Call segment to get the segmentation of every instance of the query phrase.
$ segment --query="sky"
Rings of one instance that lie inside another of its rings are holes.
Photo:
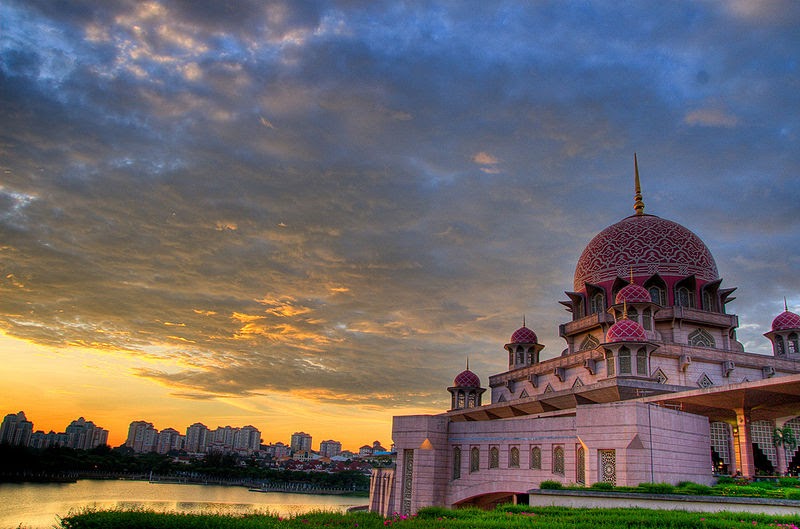
[[[633,154],[638,155],[646,212],[681,223],[702,238],[716,259],[724,287],[739,287],[728,311],[740,315],[739,339],[750,352],[770,353],[764,333],[785,305],[800,312],[800,3],[790,0],[453,2],[91,1],[0,0],[0,388],[0,415],[24,410],[36,429],[60,431],[80,415],[109,430],[111,445],[123,443],[131,420],[182,430],[192,423],[259,427],[264,442],[288,442],[293,431],[341,441],[349,450],[377,440],[390,445],[392,415],[444,412],[451,401],[446,389],[467,363],[483,380],[506,369],[505,344],[524,319],[545,346],[542,358],[557,356],[565,346],[557,326],[570,318],[562,305],[582,249],[601,229],[633,213]]]

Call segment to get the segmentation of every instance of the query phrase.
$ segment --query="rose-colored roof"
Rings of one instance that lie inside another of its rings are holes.
[[[638,322],[628,319],[621,319],[611,326],[607,332],[606,343],[623,342],[643,342],[647,341],[644,329]]]
[[[538,339],[536,334],[530,329],[524,325],[515,331],[512,335],[509,343],[518,344],[525,344],[538,343]]]
[[[480,388],[480,380],[478,376],[474,373],[468,369],[463,371],[455,377],[454,382],[454,387],[459,387]]]
[[[651,302],[652,299],[648,291],[642,286],[631,283],[622,288],[616,295],[615,300],[616,305],[624,302],[631,303],[640,303]]]
[[[775,317],[772,323],[772,330],[774,331],[800,329],[800,316],[787,310]]]
[[[712,281],[719,279],[716,264],[709,250],[698,236],[679,224],[653,215],[634,215],[604,229],[587,245],[578,261],[574,276],[574,291],[583,291],[585,283],[598,284],[621,277],[627,277],[631,270],[636,277],[648,277],[653,275],[685,277],[694,274],[701,281]]]

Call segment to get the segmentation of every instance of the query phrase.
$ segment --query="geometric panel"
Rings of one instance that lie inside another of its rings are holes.
[[[703,375],[697,381],[698,386],[702,388],[708,388],[714,386],[714,384],[708,376],[707,374],[703,373]]]
[[[616,450],[599,450],[601,473],[601,477],[600,481],[614,485],[616,485]]]
[[[651,376],[651,378],[655,379],[658,383],[662,384],[666,384],[668,380],[668,378],[665,373],[660,369],[662,368],[658,368]]]

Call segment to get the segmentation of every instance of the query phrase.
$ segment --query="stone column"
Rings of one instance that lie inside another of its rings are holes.
[[[734,433],[734,437],[736,444],[736,463],[737,469],[743,477],[752,478],[755,476],[755,469],[750,428],[750,410],[738,408],[734,410],[737,417]]]

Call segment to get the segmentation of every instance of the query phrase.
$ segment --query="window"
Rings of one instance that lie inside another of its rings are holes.
[[[631,321],[639,322],[639,318],[638,311],[633,307],[628,307],[627,310],[628,319],[633,320]]]
[[[582,351],[595,349],[599,344],[598,339],[591,335],[588,335],[582,342],[579,350]]]
[[[583,446],[579,445],[576,451],[576,483],[582,484],[586,484],[585,459],[585,450]]]
[[[602,292],[598,292],[591,296],[590,303],[590,310],[592,314],[596,313],[600,313],[605,311],[605,304],[604,295]]]
[[[454,480],[460,478],[461,458],[461,447],[454,447],[453,452],[453,460],[452,475]]]
[[[779,335],[775,337],[776,350],[776,354],[779,355],[784,355],[785,353],[785,346],[784,341],[782,336]]]
[[[650,308],[643,309],[642,320],[642,325],[645,330],[652,330],[652,313]]]
[[[708,332],[703,329],[698,329],[688,335],[688,341],[689,345],[703,347],[715,347],[715,341],[713,337]]]
[[[476,394],[474,391],[470,391],[468,395],[467,406],[469,408],[473,408],[477,406],[476,399]]]
[[[788,354],[795,354],[800,352],[800,348],[798,342],[798,333],[792,333],[788,335],[787,346],[788,344]]]
[[[480,453],[478,447],[472,447],[470,451],[470,473],[478,472],[480,468]]]
[[[516,363],[519,364],[524,364],[524,349],[521,345],[516,348]]]
[[[714,297],[709,290],[703,290],[702,295],[703,309],[707,311],[716,311],[716,305]]]
[[[637,351],[636,358],[637,374],[645,376],[648,374],[647,361],[647,352],[645,348],[641,348]]]
[[[509,455],[509,465],[508,463],[509,468],[519,468],[520,464],[520,455],[518,447],[511,447]]]
[[[665,289],[657,285],[653,285],[648,287],[648,291],[650,295],[653,302],[660,305],[666,305],[666,293]]]
[[[559,475],[564,475],[564,451],[563,447],[559,445],[553,448],[552,459],[552,473]]]
[[[542,460],[541,455],[541,451],[540,447],[536,446],[531,448],[530,461],[530,469],[541,469],[541,462]]]
[[[631,353],[628,348],[623,346],[619,350],[619,372],[622,376],[622,374],[631,374]]]
[[[694,294],[688,287],[682,286],[677,288],[675,293],[676,297],[676,305],[684,307],[691,308],[695,306],[694,299]]]
[[[606,354],[606,364],[607,376],[611,376],[615,375],[615,370],[613,353],[609,351]]]
[[[494,446],[490,448],[490,455],[489,468],[499,468],[499,449]]]
[[[457,402],[456,409],[463,409],[465,406],[465,394],[463,391],[459,390],[457,396]]]

